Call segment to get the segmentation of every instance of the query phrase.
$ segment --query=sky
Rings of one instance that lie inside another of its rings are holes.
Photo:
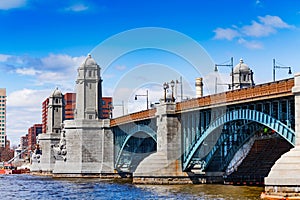
[[[204,76],[205,95],[214,93],[215,75],[214,64],[229,64],[230,57],[234,57],[234,67],[242,57],[244,61],[253,70],[255,83],[258,84],[272,81],[273,59],[276,59],[276,66],[291,66],[293,73],[300,72],[299,48],[300,44],[300,2],[291,0],[287,1],[255,0],[195,0],[191,1],[169,0],[140,1],[136,0],[121,1],[115,0],[42,0],[0,0],[0,87],[7,89],[7,135],[13,144],[17,145],[21,136],[26,134],[29,127],[37,123],[41,123],[41,104],[57,86],[63,93],[74,92],[77,69],[89,53],[101,67],[104,96],[113,96],[115,105],[114,116],[121,115],[121,103],[125,104],[125,114],[145,109],[145,96],[138,96],[138,101],[133,100],[135,95],[145,95],[148,89],[150,102],[157,102],[163,95],[162,83],[182,79],[184,98],[194,98],[194,83],[195,77]],[[220,67],[218,77],[225,83],[229,81],[230,68]],[[276,80],[290,78],[286,69],[277,69]],[[178,83],[176,93],[180,93]],[[219,90],[226,90],[221,85]]]

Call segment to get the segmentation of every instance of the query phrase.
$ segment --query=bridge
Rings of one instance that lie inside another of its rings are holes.
[[[155,164],[147,161],[149,156],[161,153],[168,154],[177,162],[173,169],[164,162],[158,169],[165,172],[161,174],[167,174],[164,165],[170,170],[169,175],[185,172],[190,172],[194,169],[200,167],[203,172],[212,168],[212,160],[219,165],[213,169],[218,172],[225,172],[230,162],[242,146],[253,138],[257,132],[261,131],[267,128],[285,140],[289,144],[294,147],[295,141],[295,115],[294,110],[295,102],[292,90],[294,83],[293,79],[284,80],[263,84],[253,87],[236,90],[193,99],[186,101],[177,103],[173,102],[165,102],[161,106],[165,112],[158,111],[158,108],[142,111],[110,120],[110,126],[113,132],[114,138],[114,169],[123,172],[130,172],[136,175],[136,177],[143,177],[145,171],[150,170],[153,175],[156,169],[148,169]],[[159,129],[163,129],[162,135],[158,135]],[[144,166],[139,169],[138,164]],[[218,157],[218,162],[213,158]],[[165,159],[170,161],[169,157]]]
[[[62,114],[62,98],[59,92],[54,92],[48,108],[48,132],[40,136],[40,143],[43,153],[40,160],[30,170],[35,171],[49,172],[56,177],[120,177],[132,175],[134,183],[170,184],[183,183],[199,183],[223,181],[241,167],[244,161],[249,163],[251,159],[247,160],[247,156],[251,154],[253,146],[256,146],[256,153],[273,152],[281,146],[285,148],[279,155],[254,156],[254,161],[259,162],[265,159],[269,162],[265,174],[266,191],[278,191],[278,187],[283,188],[288,187],[291,191],[296,189],[300,179],[300,175],[298,167],[300,154],[297,147],[300,143],[297,132],[299,114],[300,74],[296,74],[295,78],[262,84],[211,95],[199,97],[181,102],[175,102],[173,98],[164,98],[155,108],[138,112],[112,119],[101,119],[100,113],[101,105],[97,100],[102,96],[101,87],[100,68],[90,55],[78,69],[78,75],[76,83],[76,107],[74,120],[64,120],[62,129],[58,129]],[[270,142],[262,143],[264,147],[259,148],[255,140],[260,140],[268,138]],[[266,147],[271,141],[276,141],[270,151]],[[280,155],[288,151],[290,151],[279,159]],[[271,164],[269,160],[272,156]]]

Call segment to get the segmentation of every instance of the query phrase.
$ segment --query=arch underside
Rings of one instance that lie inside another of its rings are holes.
[[[124,140],[123,139],[122,145],[117,154],[115,162],[115,169],[119,171],[126,172],[134,172],[139,163],[145,158],[156,151],[156,132],[149,127],[145,125],[137,125],[137,126],[130,130],[129,134],[128,134]]]
[[[233,140],[231,139],[233,143],[237,142],[236,144],[231,146],[228,150],[227,154],[222,162],[221,168],[226,167],[240,147],[252,137],[254,136],[255,131],[256,131],[263,127],[266,127],[272,130],[278,134],[291,144],[294,145],[295,138],[295,134],[293,130],[289,127],[280,121],[264,113],[258,111],[246,109],[241,109],[228,112],[223,115],[212,122],[210,124],[190,146],[189,151],[183,157],[183,171],[187,171],[196,165],[200,165],[202,170],[203,169],[207,168],[209,164],[215,155],[216,152],[220,150],[221,146],[224,146],[224,142],[228,142],[229,137],[240,137],[238,140]],[[203,145],[206,138],[207,138],[216,131],[221,131],[220,137],[214,145],[208,154],[204,156],[197,157],[197,153]],[[226,130],[219,130],[231,126],[233,123],[236,127],[236,123],[241,123],[241,126],[234,130],[237,133],[236,136],[231,132],[231,134],[226,133]],[[250,132],[245,131],[245,127],[252,127]]]

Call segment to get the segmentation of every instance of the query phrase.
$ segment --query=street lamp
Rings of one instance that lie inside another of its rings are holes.
[[[137,99],[137,97],[140,96],[146,96],[146,98],[147,102],[146,100],[147,106],[147,111],[149,108],[149,101],[148,90],[146,90],[146,95],[137,95],[136,93],[135,98],[136,101]]]
[[[218,67],[221,66],[231,67],[231,73],[232,79],[231,88],[233,91],[234,87],[234,80],[233,65],[233,57],[231,57],[231,63],[229,64],[215,64],[215,67],[214,71],[217,72],[218,72]]]
[[[288,74],[292,74],[291,67],[287,66],[277,66],[274,58],[273,61],[273,82],[275,82],[275,73],[276,69],[289,69]]]
[[[163,82],[164,96],[164,102],[166,102],[166,91],[169,87],[168,83],[166,81],[164,84]]]
[[[172,91],[172,102],[176,101],[175,100],[174,95],[174,91],[175,81],[173,80],[171,80],[170,84]]]

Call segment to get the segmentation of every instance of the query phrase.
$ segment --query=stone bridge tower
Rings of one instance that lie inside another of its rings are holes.
[[[76,82],[76,100],[75,119],[102,119],[101,105],[102,93],[101,83],[102,81],[100,75],[100,69],[94,59],[93,59],[90,54],[78,69],[78,76]]]
[[[60,140],[61,130],[61,125],[63,121],[64,111],[64,105],[63,96],[60,90],[57,88],[50,94],[49,99],[47,117],[47,124],[46,133],[39,134],[38,138],[40,146],[42,151],[42,155],[40,157],[39,163],[33,163],[31,167],[31,171],[41,171],[45,173],[51,173],[53,170],[55,162],[55,154],[52,147],[57,146]]]
[[[101,85],[100,68],[94,59],[89,55],[78,69],[78,74],[76,82],[76,104],[74,116],[74,120],[68,120],[64,121],[64,127],[61,138],[61,149],[65,149],[66,154],[63,161],[61,160],[56,161],[55,167],[53,172],[55,177],[73,177],[92,176],[97,177],[103,174],[113,173],[113,135],[109,128],[109,119],[101,119],[101,103],[102,98]]]

